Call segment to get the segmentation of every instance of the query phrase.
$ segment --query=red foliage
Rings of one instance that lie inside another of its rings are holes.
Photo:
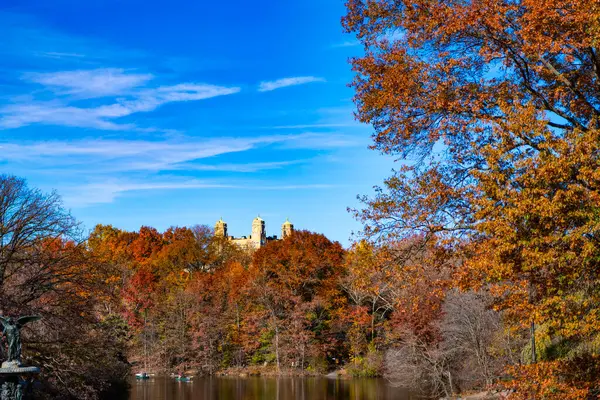
[[[144,226],[142,226],[137,236],[130,246],[134,259],[141,263],[155,254],[162,248],[164,244],[162,236],[155,228]]]
[[[125,314],[130,326],[138,328],[143,325],[145,316],[148,311],[154,304],[153,294],[156,288],[157,278],[148,267],[140,267],[134,274],[129,281],[123,293],[123,299],[126,305]]]

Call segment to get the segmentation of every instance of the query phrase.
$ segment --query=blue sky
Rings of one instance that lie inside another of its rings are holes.
[[[352,90],[346,86],[353,76],[346,59],[362,52],[352,37],[343,34],[339,21],[344,12],[343,2],[335,0],[205,2],[201,1],[75,0],[36,1],[1,0],[0,11],[0,172],[26,177],[32,186],[60,192],[68,208],[90,230],[97,222],[133,230],[147,224],[162,230],[173,225],[213,224],[222,215],[232,235],[249,235],[251,220],[259,213],[266,221],[268,234],[280,234],[280,225],[288,216],[297,228],[320,232],[347,245],[352,232],[361,227],[345,209],[357,205],[356,194],[367,194],[389,174],[393,162],[369,149],[371,128],[353,121]]]

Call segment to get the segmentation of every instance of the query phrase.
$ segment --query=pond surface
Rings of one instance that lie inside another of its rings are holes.
[[[323,377],[313,378],[273,378],[251,377],[247,378],[231,377],[197,377],[191,382],[178,382],[168,377],[158,377],[143,381],[132,381],[129,400],[304,400],[409,400],[413,399],[406,390],[390,386],[383,379],[331,379]]]

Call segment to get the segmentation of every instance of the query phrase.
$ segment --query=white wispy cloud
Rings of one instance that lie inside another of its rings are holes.
[[[272,81],[264,81],[259,84],[258,91],[263,92],[270,91],[286,87],[304,84],[315,82],[325,82],[325,79],[323,78],[311,76],[304,76],[300,77],[294,77],[284,78]]]
[[[37,53],[36,54],[42,57],[57,59],[73,58],[77,59],[81,59],[86,57],[84,54],[68,52],[61,52],[46,51]]]
[[[34,99],[19,101],[0,107],[0,129],[10,129],[35,124],[41,124],[109,130],[158,130],[153,128],[140,128],[134,124],[120,122],[116,120],[137,113],[150,112],[167,103],[196,101],[240,92],[240,87],[227,87],[208,84],[192,83],[184,83],[151,87],[145,85],[154,77],[149,74],[130,73],[120,69],[96,69],[84,71],[65,71],[53,73],[29,73],[24,75],[24,79],[34,82],[58,93],[67,94],[76,97],[71,99],[57,98],[51,101],[38,101]],[[114,98],[104,105],[85,107],[72,105],[73,101],[81,97],[106,97],[113,96]]]
[[[196,190],[209,189],[231,189],[254,190],[294,190],[317,189],[332,189],[340,185],[322,184],[301,184],[291,185],[257,184],[253,182],[223,183],[215,181],[191,180],[178,180],[145,182],[125,181],[117,181],[87,184],[67,189],[63,199],[68,206],[80,208],[96,204],[110,203],[129,192],[152,191]]]
[[[306,132],[294,137],[294,139],[288,140],[281,144],[281,147],[288,149],[326,149],[352,147],[357,146],[360,142],[356,138],[348,135],[335,133]]]
[[[134,88],[139,87],[155,77],[151,74],[144,74],[127,72],[123,69],[117,68],[105,68],[101,69],[87,70],[64,71],[41,73],[28,73],[24,74],[24,79],[28,81],[44,85],[61,93],[81,95],[87,97],[100,97],[123,94]]]
[[[0,143],[0,162],[15,163],[34,166],[39,169],[51,168],[55,170],[63,168],[68,171],[73,165],[79,168],[88,168],[96,174],[101,173],[133,171],[210,171],[255,172],[260,170],[280,168],[306,161],[302,160],[271,161],[237,164],[230,163],[212,164],[198,164],[197,161],[217,156],[247,151],[267,146],[276,146],[287,149],[313,149],[317,150],[357,145],[351,137],[338,134],[308,132],[294,135],[270,135],[250,137],[182,138],[177,140],[159,141],[137,140],[92,140]]]
[[[152,170],[175,169],[177,164],[221,155],[249,150],[259,145],[270,144],[284,139],[279,136],[254,138],[222,138],[218,139],[167,141],[123,140],[97,140],[65,141],[54,141],[27,143],[0,143],[0,160],[7,161],[33,163],[37,165],[42,165],[46,163],[56,166],[78,164],[80,160],[85,159],[96,168],[104,163],[103,170]]]
[[[349,40],[339,43],[334,44],[331,46],[335,48],[352,47],[360,45],[360,42],[357,40]]]
[[[280,130],[306,129],[319,128],[329,128],[348,127],[360,125],[355,122],[350,122],[348,123],[319,123],[309,124],[287,125],[281,125],[268,127],[267,129]]]
[[[118,197],[124,193],[138,191],[161,190],[203,189],[230,188],[233,186],[223,184],[206,182],[195,180],[190,181],[168,182],[120,182],[116,181],[112,182],[94,183],[82,185],[75,188],[67,189],[64,198],[65,203],[71,207],[83,207],[95,204],[111,203]]]
[[[218,86],[199,81],[174,81],[173,59],[133,48],[126,48],[91,38],[65,34],[48,26],[33,16],[0,10],[0,26],[5,34],[0,43],[0,57],[11,59],[11,65],[40,65],[40,70],[11,70],[6,79],[20,76],[21,82],[2,87],[9,89],[0,95],[0,130],[16,128],[33,124],[43,124],[109,130],[156,131],[169,132],[169,128],[138,126],[144,123],[118,120],[135,113],[150,112],[167,103],[200,100],[239,92],[240,88],[229,85]],[[149,73],[149,70],[170,70],[168,82],[158,74]]]
[[[268,170],[280,169],[286,167],[303,163],[310,161],[309,159],[305,160],[276,161],[270,162],[242,163],[231,163],[209,164],[200,164],[196,165],[192,164],[179,164],[172,169],[195,171],[203,171],[226,172],[232,172],[249,173]]]
[[[125,124],[112,122],[103,107],[93,108],[82,108],[66,105],[57,101],[43,102],[31,101],[33,102],[23,102],[0,107],[0,129],[6,129],[17,128],[37,123],[41,124],[67,126],[71,127],[92,128],[106,130],[131,130],[137,127],[132,124]]]
[[[78,208],[100,203],[110,203],[129,193],[138,196],[144,196],[133,192],[161,190],[241,189],[246,190],[283,190],[324,189],[333,187],[329,184],[286,181],[278,183],[255,181],[256,177],[250,174],[260,171],[289,168],[300,163],[312,163],[315,158],[267,160],[259,162],[223,162],[228,155],[265,148],[278,149],[283,151],[268,153],[285,155],[285,149],[310,149],[315,150],[336,148],[356,145],[351,137],[340,134],[307,132],[293,135],[273,135],[242,137],[216,137],[212,138],[178,137],[156,141],[127,139],[93,139],[38,141],[0,142],[0,163],[14,170],[20,170],[28,175],[49,176],[64,182],[60,189],[68,207]],[[249,180],[241,181],[230,173],[238,173],[237,177],[248,176]],[[228,174],[215,175],[219,170]],[[174,175],[166,179],[165,173]]]

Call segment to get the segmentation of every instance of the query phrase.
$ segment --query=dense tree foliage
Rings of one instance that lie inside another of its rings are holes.
[[[452,252],[456,262],[453,275],[455,286],[487,291],[496,310],[501,310],[512,334],[532,337],[519,362],[530,365],[510,369],[516,398],[581,398],[598,394],[600,366],[599,351],[600,284],[598,203],[600,199],[599,165],[600,65],[598,53],[600,10],[597,2],[552,0],[544,1],[458,1],[348,0],[348,15],[342,20],[347,31],[356,33],[366,49],[363,57],[354,59],[357,118],[375,127],[373,148],[404,161],[402,166],[372,198],[363,198],[366,208],[355,213],[366,225],[365,236],[385,242],[418,235]]]
[[[161,373],[175,372],[269,374],[313,374],[341,370],[355,376],[378,376],[385,374],[399,383],[417,385],[426,393],[447,394],[463,389],[480,387],[499,375],[498,362],[515,353],[494,333],[502,323],[498,313],[485,308],[490,300],[477,295],[449,294],[452,271],[458,261],[452,249],[419,236],[377,245],[363,240],[347,250],[320,234],[299,230],[282,240],[272,241],[256,251],[239,248],[226,239],[215,236],[208,226],[173,227],[161,232],[147,225],[134,232],[98,224],[84,241],[74,220],[64,211],[58,197],[27,188],[22,180],[5,176],[3,185],[17,184],[24,203],[12,200],[7,210],[18,210],[24,224],[5,223],[3,245],[6,275],[3,283],[2,312],[8,314],[35,313],[44,316],[44,321],[26,330],[29,360],[42,366],[43,395],[61,398],[112,398],[131,370]],[[19,235],[10,227],[31,225],[40,214],[54,217],[34,224],[23,247],[16,246]],[[3,222],[17,217],[5,209]],[[475,367],[482,369],[480,374],[468,373]],[[43,211],[26,204],[39,204]],[[53,229],[52,220],[61,221]],[[413,371],[410,376],[398,371]]]
[[[87,251],[77,223],[63,207],[59,197],[53,193],[48,195],[27,186],[25,180],[0,174],[0,314],[12,316],[33,314],[43,316],[42,321],[28,325],[24,332],[27,362],[42,365],[44,394],[59,398],[92,398],[110,389],[112,384],[123,380],[128,369],[124,359],[124,326],[120,324],[119,318],[103,318],[97,306],[101,298],[110,298],[105,282],[111,277],[111,269],[106,265],[95,261]]]
[[[257,298],[260,311],[264,312],[268,322],[266,327],[274,332],[276,365],[279,370],[283,362],[294,367],[302,369],[308,364],[317,369],[325,367],[339,354],[340,338],[336,321],[340,308],[344,303],[339,285],[340,278],[343,273],[343,259],[344,251],[339,243],[333,243],[323,236],[300,230],[284,240],[275,242],[255,252],[251,270],[254,276],[250,292]]]

